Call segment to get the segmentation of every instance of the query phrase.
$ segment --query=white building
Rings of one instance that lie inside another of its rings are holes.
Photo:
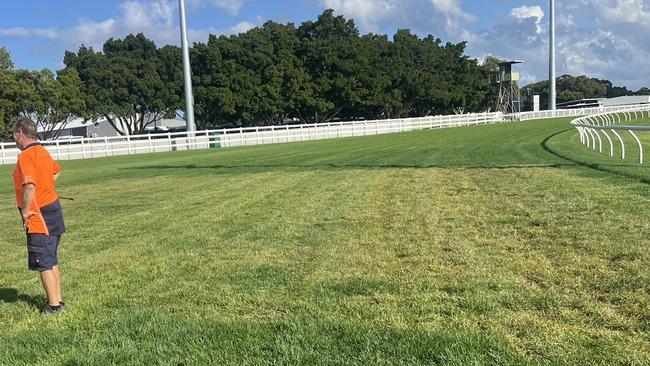
[[[59,134],[59,138],[82,137],[92,138],[95,137],[109,137],[119,135],[117,132],[106,119],[101,119],[97,121],[87,121],[81,118],[77,118],[66,124]],[[186,121],[177,117],[176,119],[165,119],[157,122],[145,128],[145,133],[164,132],[171,130],[179,130],[186,126]],[[37,131],[42,132],[45,131],[40,125]]]
[[[620,96],[622,97],[608,98],[592,98],[560,103],[556,104],[558,109],[565,109],[588,108],[607,107],[631,105],[650,104],[650,96]]]

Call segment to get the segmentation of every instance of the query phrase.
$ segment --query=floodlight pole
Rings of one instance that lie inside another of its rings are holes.
[[[189,49],[186,25],[185,7],[184,0],[179,0],[179,8],[181,27],[181,41],[183,60],[183,69],[184,77],[185,97],[186,107],[185,114],[188,137],[193,137],[195,133],[196,129],[194,118],[193,98],[192,89],[190,67]]]
[[[549,110],[556,110],[556,71],[555,67],[556,57],[556,44],[555,21],[555,0],[550,0],[550,31],[549,29],[550,37],[549,52],[550,56],[549,63]]]

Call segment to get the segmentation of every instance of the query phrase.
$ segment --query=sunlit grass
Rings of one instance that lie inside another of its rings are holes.
[[[0,168],[8,183],[0,189],[1,218],[5,224],[0,229],[0,364],[306,364],[497,364],[501,365],[542,364],[650,364],[650,254],[650,168],[631,159],[611,158],[583,147],[566,119],[302,143],[64,162],[59,192],[76,200],[63,202],[68,230],[61,251],[66,313],[46,318],[37,313],[44,300],[36,274],[26,271],[26,252],[10,183],[11,167]]]

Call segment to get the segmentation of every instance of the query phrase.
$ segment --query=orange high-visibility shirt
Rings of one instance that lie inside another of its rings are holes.
[[[38,213],[30,217],[28,224],[28,233],[41,234],[45,234],[49,235],[49,230],[41,212],[40,208],[48,205],[59,199],[55,191],[54,175],[60,172],[61,168],[52,158],[47,150],[41,145],[37,143],[29,145],[19,155],[15,170],[13,176],[17,203],[19,208],[23,208],[22,199],[24,186],[28,184],[33,184],[36,188],[33,202],[29,210]]]

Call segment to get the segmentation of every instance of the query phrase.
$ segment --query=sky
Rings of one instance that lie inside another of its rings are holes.
[[[516,69],[521,73],[521,85],[548,79],[549,0],[225,0],[186,0],[187,16],[190,42],[206,42],[209,34],[236,34],[261,25],[267,20],[298,25],[305,21],[314,20],[326,9],[331,8],[338,14],[354,20],[362,34],[372,32],[392,36],[398,28],[407,28],[421,36],[429,34],[449,42],[468,41],[466,54],[479,60],[491,55],[504,59],[526,61]],[[77,0],[27,0],[15,1],[3,0],[0,16],[0,45],[8,49],[17,68],[58,70],[64,66],[62,62],[65,50],[77,51],[81,43],[99,50],[109,37],[121,38],[130,33],[142,32],[160,46],[167,44],[180,44],[177,0],[103,0],[99,1]],[[635,90],[650,84],[650,0],[557,0],[557,73],[586,76],[610,80],[616,85]]]

